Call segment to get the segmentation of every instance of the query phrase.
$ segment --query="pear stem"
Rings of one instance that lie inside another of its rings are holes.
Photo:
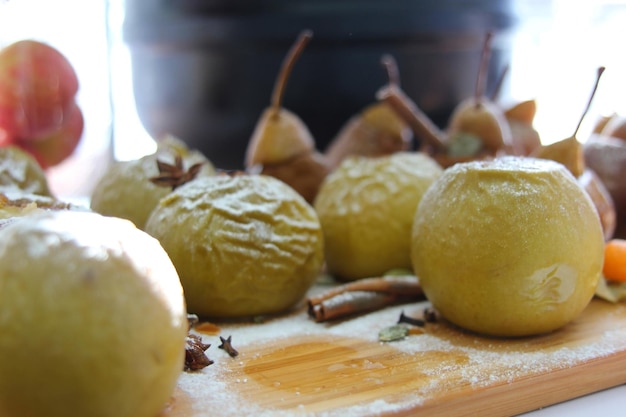
[[[480,106],[480,101],[484,94],[485,86],[486,75],[488,71],[488,65],[490,60],[491,50],[491,44],[493,36],[493,32],[488,32],[485,37],[482,51],[480,64],[475,87],[475,94],[476,106]]]
[[[396,60],[393,56],[389,54],[384,54],[381,59],[381,63],[386,71],[388,76],[389,84],[394,85],[400,87],[400,75]]]
[[[444,135],[438,128],[416,104],[398,88],[391,84],[378,91],[376,96],[378,100],[385,100],[396,112],[411,128],[417,137],[421,137],[436,151],[440,151],[445,148],[443,139]]]
[[[312,37],[312,30],[304,30],[299,35],[295,42],[290,49],[283,62],[271,96],[271,106],[275,115],[280,111],[283,94],[287,83],[288,78],[297,59],[302,52],[309,41]]]
[[[590,108],[598,87],[600,79],[602,75],[605,70],[605,66],[602,66],[597,69],[597,74],[594,86],[589,98],[586,106],[579,120],[573,135],[571,136],[575,138],[582,124],[583,120],[588,112]]]

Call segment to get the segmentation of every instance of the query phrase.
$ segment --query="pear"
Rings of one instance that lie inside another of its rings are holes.
[[[626,117],[618,115],[613,115],[606,123],[605,127],[601,131],[601,135],[608,136],[618,138],[626,142]]]
[[[325,153],[331,169],[335,169],[347,156],[354,155],[377,157],[408,150],[411,146],[412,138],[412,132],[407,124],[386,101],[377,101],[364,109],[358,114],[349,119],[330,144]],[[381,60],[382,65],[386,69],[390,85],[399,86],[399,73],[396,61],[391,55],[384,55]]]
[[[596,173],[606,187],[615,205],[615,210],[617,214],[617,224],[615,234],[616,237],[626,239],[626,181],[623,180],[626,178],[626,143],[622,140],[617,138],[600,135],[596,135],[585,142],[583,149],[586,165]]]
[[[566,166],[573,175],[578,178],[583,172],[585,168],[585,164],[582,144],[577,140],[577,135],[584,118],[588,112],[598,87],[602,75],[605,69],[604,67],[598,68],[595,83],[586,106],[572,135],[567,138],[549,145],[545,145],[538,148],[530,155],[534,157],[554,160]]]
[[[517,103],[505,110],[504,113],[505,117],[510,121],[512,120],[529,125],[532,125],[537,111],[537,104],[535,99],[529,99]]]
[[[543,159],[548,159],[556,161],[564,165],[575,177],[579,177],[583,172],[585,168],[584,158],[581,144],[575,136],[572,136],[549,145],[544,145],[536,149],[530,156]]]
[[[606,115],[601,115],[596,121],[593,127],[592,132],[593,135],[600,135],[611,120],[616,117],[619,117],[617,113],[614,113]]]
[[[487,153],[494,155],[499,151],[512,145],[511,131],[503,112],[498,106],[484,95],[484,81],[490,54],[492,34],[488,33],[485,39],[480,66],[476,82],[475,95],[459,103],[452,113],[448,128],[448,143],[466,139],[467,136],[479,139]]]
[[[608,241],[615,236],[618,225],[618,218],[616,205],[610,191],[601,178],[593,169],[585,169],[577,179],[580,186],[587,192],[595,206],[599,216],[603,231],[605,241]]]
[[[520,155],[529,155],[542,144],[538,131],[534,128],[533,123],[537,108],[536,100],[532,99],[528,99],[520,102],[504,110],[504,114],[510,127],[511,135],[511,139],[513,144],[512,148]]]
[[[306,30],[301,33],[284,60],[273,90],[270,106],[263,111],[251,137],[246,153],[245,162],[246,169],[250,172],[259,173],[272,176],[285,182],[301,194],[308,202],[312,202],[322,181],[328,173],[329,169],[325,159],[315,148],[315,141],[305,123],[294,113],[282,107],[282,99],[287,80],[295,62],[312,36],[312,31]]]
[[[472,97],[461,102],[453,112],[449,126],[448,144],[460,140],[465,136],[475,137],[482,143],[483,147],[489,153],[494,155],[499,151],[512,144],[511,130],[502,111],[498,106],[482,97],[478,98]]]
[[[389,84],[378,91],[376,95],[377,99],[386,102],[410,127],[416,137],[422,141],[420,150],[430,155],[435,155],[444,152],[446,147],[444,143],[444,134],[432,121],[417,105],[414,101],[405,94],[397,85]]]
[[[590,107],[605,67],[599,67],[597,73],[595,84],[587,104],[573,134],[567,138],[551,144],[538,147],[530,156],[537,158],[548,159],[558,162],[565,166],[577,180],[579,184],[587,193],[593,202],[600,218],[606,241],[613,236],[616,226],[616,209],[610,193],[601,178],[591,169],[586,166],[584,147],[577,138],[578,131]]]
[[[626,238],[626,180],[626,125],[626,118],[618,114],[601,117],[595,126],[593,133],[583,145],[583,152],[586,165],[595,172],[606,187],[615,205],[615,210],[617,214],[616,227],[614,237],[622,239]]]

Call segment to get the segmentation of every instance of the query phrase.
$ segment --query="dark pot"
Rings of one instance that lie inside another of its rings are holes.
[[[288,50],[302,29],[312,29],[314,36],[295,65],[286,89],[283,105],[300,116],[317,140],[318,149],[323,150],[347,119],[375,100],[375,92],[388,81],[380,62],[381,55],[389,53],[396,58],[400,72],[402,89],[442,128],[456,104],[473,93],[484,37],[487,31],[495,32],[487,85],[488,91],[494,88],[497,79],[510,57],[509,29],[515,24],[510,1],[494,1],[329,0],[126,0],[125,39],[131,51],[134,90],[139,117],[150,134],[157,137],[165,133],[172,133],[203,152],[220,168],[235,169],[242,167],[246,147],[260,113],[268,104],[277,73]]]

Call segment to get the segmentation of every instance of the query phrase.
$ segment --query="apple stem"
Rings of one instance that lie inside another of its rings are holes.
[[[605,70],[605,66],[602,66],[597,69],[597,74],[594,86],[591,93],[586,106],[579,120],[573,135],[571,136],[575,138],[581,126],[583,121],[591,106],[593,99],[595,95],[602,75]]]
[[[394,57],[389,54],[384,54],[381,59],[381,63],[386,71],[388,76],[389,84],[394,85],[400,87],[400,75],[397,63]]]
[[[486,75],[488,71],[488,66],[490,58],[491,52],[491,44],[493,36],[493,32],[487,32],[484,42],[482,51],[480,64],[475,87],[475,93],[476,107],[480,106],[480,101],[484,94]]]
[[[281,108],[283,95],[287,82],[288,78],[297,59],[302,52],[309,41],[312,37],[312,30],[304,30],[299,35],[295,42],[290,49],[283,62],[271,96],[271,106],[274,111],[273,114],[277,115]]]

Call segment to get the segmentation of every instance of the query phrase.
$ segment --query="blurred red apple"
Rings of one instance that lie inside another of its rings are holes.
[[[82,136],[84,125],[84,119],[81,111],[77,104],[72,100],[66,112],[63,123],[57,131],[47,135],[26,140],[17,139],[14,143],[34,156],[43,169],[45,169],[58,164],[71,155],[77,146]]]
[[[12,135],[1,127],[0,128],[0,147],[8,146],[14,144],[15,140]]]
[[[0,50],[0,126],[8,136],[26,139],[45,138],[61,129],[71,110],[73,99],[78,89],[78,78],[70,62],[56,49],[46,44],[32,40],[23,40],[14,43]]]

